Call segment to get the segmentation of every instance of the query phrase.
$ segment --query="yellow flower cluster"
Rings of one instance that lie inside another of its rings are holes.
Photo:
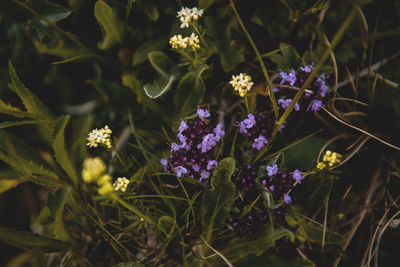
[[[184,49],[188,47],[191,47],[193,51],[199,48],[200,48],[198,36],[193,33],[192,32],[191,36],[183,38],[181,34],[171,37],[169,43],[170,43],[172,48],[175,49]]]
[[[114,182],[113,187],[115,191],[121,190],[119,191],[125,192],[130,182],[130,180],[129,180],[125,177],[120,177]]]
[[[236,76],[232,76],[232,80],[229,83],[234,87],[235,91],[238,91],[240,96],[243,97],[249,92],[254,83],[252,81],[251,83],[251,78],[250,76],[245,74],[246,73],[240,73],[240,74]]]
[[[342,156],[343,155],[338,154],[338,153],[327,150],[324,155],[323,157],[323,161],[322,162],[318,162],[316,168],[322,170],[328,167],[331,167],[341,162]]]
[[[106,195],[112,192],[114,188],[111,183],[112,177],[105,173],[107,168],[105,164],[100,157],[94,158],[87,158],[84,160],[82,174],[82,178],[85,183],[92,183],[96,182],[99,187],[98,191],[99,195]]]
[[[91,131],[87,139],[88,141],[87,145],[90,147],[98,147],[98,145],[100,145],[110,148],[112,147],[111,142],[111,138],[110,138],[112,131],[107,125],[105,127],[98,130],[97,128]]]
[[[189,27],[189,23],[193,21],[197,21],[203,14],[204,10],[202,9],[197,9],[197,7],[192,8],[182,7],[182,8],[179,12],[178,10],[177,17],[180,19],[181,23],[181,28]]]
[[[95,182],[99,176],[106,172],[106,166],[102,159],[98,157],[94,158],[87,158],[84,160],[82,174],[82,178],[85,183],[88,183]]]

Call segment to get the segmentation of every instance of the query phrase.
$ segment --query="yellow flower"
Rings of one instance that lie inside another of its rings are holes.
[[[107,125],[105,127],[98,130],[97,128],[91,131],[87,139],[88,141],[87,145],[90,147],[98,147],[98,145],[100,145],[110,148],[112,147],[111,143],[111,139],[110,137],[112,132]]]
[[[107,184],[111,184],[112,177],[111,176],[107,174],[104,174],[98,178],[97,183],[99,187],[100,185],[100,187]]]
[[[235,91],[238,91],[240,96],[243,97],[249,92],[254,83],[252,81],[251,83],[251,78],[250,76],[245,74],[246,73],[240,73],[240,74],[236,76],[232,76],[232,80],[229,82],[233,87]]]
[[[113,186],[115,191],[121,190],[119,191],[125,192],[130,182],[130,180],[129,180],[125,177],[120,177],[114,182]]]
[[[87,158],[84,160],[82,174],[82,178],[85,183],[89,183],[94,182],[105,172],[107,167],[106,166],[102,159],[98,157],[94,158]]]
[[[106,195],[110,194],[113,190],[114,189],[111,183],[107,183],[105,184],[100,187],[99,186],[98,193],[100,195]]]
[[[324,155],[323,157],[323,161],[322,162],[318,162],[316,168],[322,170],[328,167],[332,167],[335,165],[340,163],[342,158],[342,155],[338,154],[338,153],[327,150]]]

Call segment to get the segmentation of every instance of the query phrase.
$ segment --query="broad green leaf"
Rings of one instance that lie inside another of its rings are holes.
[[[159,51],[155,51],[148,53],[148,57],[151,64],[156,71],[160,74],[163,79],[168,80],[170,76],[170,68],[172,67],[173,63],[171,59],[166,55],[163,53]]]
[[[0,179],[0,194],[1,194],[17,186],[21,183],[22,183],[26,181],[26,179],[18,178],[20,179]]]
[[[134,53],[132,61],[132,65],[134,66],[145,61],[148,57],[148,55],[150,52],[162,50],[166,45],[168,43],[166,38],[161,38],[153,40],[152,40],[145,43],[138,47]]]
[[[306,223],[302,223],[302,228],[306,234],[305,238],[311,242],[322,243],[323,233],[323,227]],[[326,230],[325,244],[332,244],[341,245],[344,241],[343,237],[338,233],[336,232]]]
[[[311,137],[303,142],[296,145],[288,149],[284,152],[286,160],[286,166],[290,169],[299,169],[303,171],[312,170],[315,166],[317,157],[321,147],[325,144],[326,140],[322,138],[318,137]]]
[[[276,229],[269,227],[264,229],[260,232],[241,239],[237,237],[231,240],[226,244],[225,249],[221,250],[221,253],[225,256],[231,261],[235,262],[251,254],[260,255],[275,245],[275,241],[283,237],[288,236],[292,236],[294,239],[294,234],[286,229]]]
[[[4,129],[5,128],[18,126],[22,125],[31,124],[36,124],[41,122],[43,121],[33,120],[29,120],[27,121],[9,121],[0,123],[0,129]]]
[[[12,116],[21,118],[26,117],[32,118],[36,117],[34,115],[27,112],[23,111],[20,109],[12,106],[4,102],[0,99],[0,113],[3,114],[11,115]]]
[[[269,58],[275,62],[281,70],[287,71],[292,68],[296,68],[301,62],[300,61],[301,58],[294,47],[288,45],[284,43],[280,43],[280,49],[282,54],[276,53],[269,55]]]
[[[168,81],[166,81],[159,79],[155,80],[153,84],[145,84],[143,87],[143,89],[146,95],[151,98],[154,99],[159,97],[168,91],[171,87],[176,78],[172,75],[171,74]]]
[[[219,162],[218,166],[214,170],[211,179],[211,189],[206,189],[203,194],[202,198],[200,211],[201,221],[203,227],[203,231],[206,231],[207,237],[209,241],[214,227],[220,227],[225,221],[233,205],[236,194],[236,189],[234,184],[231,180],[231,177],[234,171],[235,165],[234,159],[230,158],[226,158]]]
[[[202,78],[194,73],[193,72],[189,72],[181,78],[177,87],[174,98],[175,106],[181,109],[180,113],[180,117],[182,117],[193,111],[194,108],[201,103],[203,97],[205,92],[205,85]]]
[[[66,126],[71,116],[61,116],[57,121],[55,133],[55,137],[53,141],[53,147],[55,154],[56,159],[62,168],[68,175],[75,187],[78,183],[78,177],[74,168],[71,162],[68,152],[66,151],[64,134]]]
[[[206,9],[213,4],[215,0],[199,0],[199,8],[202,9]]]
[[[18,231],[11,229],[0,227],[0,241],[4,242],[11,245],[18,247],[22,249],[30,251],[32,250],[41,252],[46,253],[67,251],[70,247],[70,244],[64,242],[59,240],[49,238],[36,234],[29,232]]]
[[[221,64],[225,72],[228,72],[234,69],[237,65],[245,60],[244,53],[244,47],[235,45],[235,44],[231,38],[231,31],[233,24],[232,19],[228,16],[221,19],[219,18],[206,17],[204,21],[205,23],[207,35],[211,37],[221,61]]]
[[[39,98],[28,90],[21,81],[18,77],[14,68],[10,60],[9,65],[9,73],[11,81],[11,88],[21,99],[27,111],[38,118],[51,119],[52,117],[48,110],[39,99]]]
[[[85,52],[84,50],[73,46],[69,46],[66,42],[66,41],[61,38],[59,38],[56,42],[51,44],[47,44],[36,41],[34,43],[37,50],[42,54],[46,54],[55,56],[60,57],[65,59],[69,59],[77,57],[84,54]]]
[[[103,50],[107,50],[113,46],[122,42],[122,38],[123,32],[124,27],[122,23],[119,19],[117,15],[108,4],[101,0],[98,0],[95,5],[94,12],[95,17],[101,26],[104,31],[104,40],[99,44],[99,48]]]
[[[42,158],[38,151],[31,147],[22,140],[8,133],[3,130],[0,130],[0,159],[6,163],[11,167],[17,172],[23,176],[27,176],[28,179],[36,183],[42,184],[50,186],[59,185],[60,183],[56,174],[47,167],[49,167],[45,161],[41,160]]]

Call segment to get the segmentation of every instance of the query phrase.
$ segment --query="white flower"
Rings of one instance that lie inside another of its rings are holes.
[[[112,132],[111,129],[109,129],[107,125],[103,128],[98,130],[97,128],[91,131],[87,139],[88,141],[87,145],[90,147],[98,147],[99,144],[104,146],[108,148],[110,148],[112,147],[111,143],[111,139],[110,136]]]
[[[114,191],[118,191],[119,190],[123,192],[125,192],[130,182],[126,177],[119,177],[114,183],[113,185]]]
[[[172,48],[175,49],[184,49],[188,47],[189,46],[194,50],[195,50],[200,47],[199,42],[199,37],[193,33],[192,33],[190,37],[187,37],[183,38],[182,35],[175,35],[172,37],[170,39],[169,43],[170,43]]]
[[[248,91],[250,91],[250,90],[254,83],[252,81],[251,83],[251,78],[250,76],[245,74],[246,73],[240,73],[240,74],[236,76],[232,76],[232,80],[229,83],[234,87],[235,91],[238,91],[240,96],[243,97],[245,96]]]
[[[197,21],[202,15],[204,12],[204,10],[202,9],[197,9],[197,7],[195,7],[191,9],[186,7],[182,7],[182,8],[179,12],[178,10],[177,17],[180,19],[181,23],[181,28],[187,28],[189,27],[189,23],[193,21]]]

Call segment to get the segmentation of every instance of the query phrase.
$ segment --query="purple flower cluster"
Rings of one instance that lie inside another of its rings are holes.
[[[288,204],[292,202],[289,192],[293,187],[296,182],[300,184],[303,179],[303,177],[300,171],[296,170],[292,172],[284,171],[286,172],[279,172],[277,165],[273,164],[272,166],[266,166],[267,173],[267,177],[262,180],[262,184],[274,195],[278,197],[283,197],[284,203]]]
[[[253,234],[258,226],[258,221],[259,221],[257,217],[250,215],[246,215],[248,216],[240,217],[234,217],[230,218],[230,221],[235,231],[236,231],[240,238]]]
[[[198,108],[197,111],[198,117],[194,119],[186,121],[182,120],[179,127],[179,131],[177,135],[177,140],[171,144],[171,153],[168,159],[163,158],[159,161],[164,167],[164,171],[170,173],[175,173],[179,178],[185,175],[204,183],[210,177],[212,169],[219,164],[217,162],[213,157],[213,147],[214,149],[225,133],[222,129],[222,124],[218,124],[214,129],[209,121],[210,114],[208,110]]]
[[[249,137],[253,138],[252,148],[260,150],[268,143],[267,139],[270,134],[274,128],[275,122],[272,118],[263,113],[259,114],[255,116],[250,113],[247,118],[240,122],[239,121],[240,133],[247,135]]]
[[[257,176],[256,170],[250,165],[247,165],[247,166],[243,168],[239,175],[238,182],[237,180],[237,185],[238,187],[243,189],[246,192],[253,190],[255,188],[256,182],[255,180]]]
[[[307,79],[314,68],[313,64],[309,65],[305,65],[296,71],[292,69],[288,72],[284,72],[282,71],[277,75],[273,81],[276,84],[285,85],[275,87],[273,91],[278,94],[278,103],[284,110],[288,107],[297,91],[283,86],[288,86],[300,88]],[[299,103],[296,103],[294,109],[295,111],[299,111],[301,106],[306,107],[306,111],[318,111],[323,105],[322,99],[328,94],[329,88],[325,80],[329,78],[324,74],[315,77],[310,84]]]

